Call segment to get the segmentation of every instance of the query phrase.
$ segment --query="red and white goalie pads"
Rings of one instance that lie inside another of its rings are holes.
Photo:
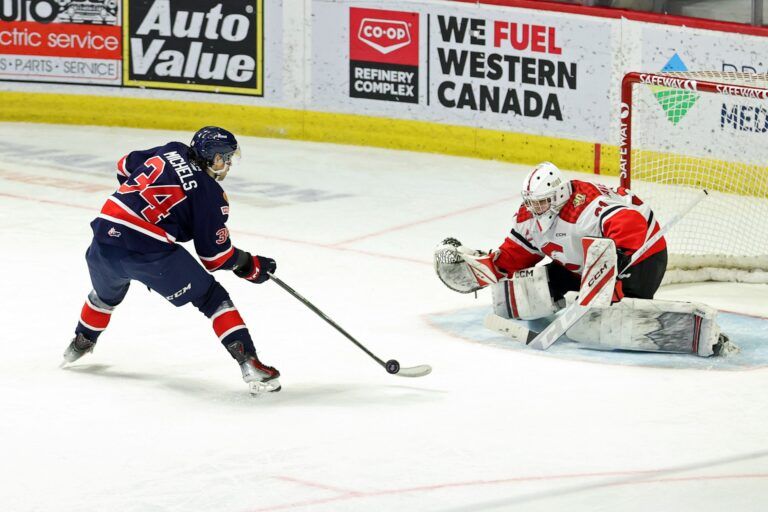
[[[697,303],[625,298],[611,306],[616,280],[616,256],[615,245],[611,240],[585,238],[583,242],[585,250],[585,268],[578,300],[580,305],[589,307],[584,316],[571,326],[566,333],[569,338],[592,348],[615,349],[661,352],[691,353],[704,357],[712,356],[716,351],[715,345],[724,343],[726,339],[721,340],[721,331],[715,320],[717,312],[714,308]]]
[[[528,320],[542,318],[553,314],[565,305],[553,302],[549,287],[547,267],[541,266],[521,270],[513,273],[510,279],[500,281],[492,287],[494,313],[503,318],[510,318]]]
[[[502,279],[492,287],[494,314],[502,318],[530,320],[550,316],[564,307],[564,303],[554,303],[549,287],[547,267],[539,266],[517,271],[507,280]],[[585,249],[584,273],[582,281],[580,296],[588,304],[610,304],[616,278],[616,254],[614,242],[610,239],[596,238],[586,238],[582,241]]]
[[[717,310],[699,303],[673,301],[625,298],[612,306],[593,307],[586,315],[567,331],[567,337],[590,348],[606,350],[624,350],[694,354],[705,358],[716,353],[715,347],[721,341],[721,331],[716,321]]]
[[[532,348],[546,350],[561,337],[565,334],[567,330],[594,306],[610,304],[616,282],[616,255],[615,244],[611,239],[601,238],[585,237],[581,239],[584,256],[584,261],[579,296],[576,302],[565,308],[563,312],[528,344]]]
[[[570,339],[588,348],[604,350],[622,350],[693,354],[703,357],[733,353],[739,350],[722,333],[716,321],[717,310],[701,303],[624,298],[612,305],[616,280],[616,258],[615,245],[611,239],[585,238],[583,242],[585,255],[581,286],[576,303],[568,307],[579,315],[570,326],[566,325],[561,328]],[[489,314],[484,321],[485,326],[517,341],[533,345],[540,335],[531,340],[529,330],[509,318],[535,319],[546,314],[528,318],[522,316],[531,313],[527,308],[521,315],[521,297],[527,293],[525,307],[541,308],[537,313],[547,313],[546,300],[543,294],[547,278],[539,273],[520,277],[517,272],[509,281],[503,280],[494,286],[494,314]],[[547,348],[561,335],[556,332],[537,348]],[[511,310],[510,291],[515,293],[517,312]],[[562,314],[544,332],[564,318]]]
[[[434,259],[435,269],[438,276],[448,288],[461,293],[468,293],[476,291],[498,281],[503,275],[497,270],[493,261],[495,254],[488,254],[462,246],[458,240],[450,238],[443,241],[435,248]]]
[[[610,305],[614,292],[617,276],[617,253],[614,241],[607,238],[600,238],[586,237],[581,240],[584,252],[584,262],[578,301],[579,305],[592,307],[597,306]]]

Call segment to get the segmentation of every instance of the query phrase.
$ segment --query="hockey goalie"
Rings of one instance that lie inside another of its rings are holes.
[[[435,268],[440,279],[449,288],[460,293],[470,293],[486,287],[492,287],[493,311],[485,320],[486,326],[521,342],[517,320],[531,320],[551,316],[566,306],[565,296],[569,291],[591,294],[588,312],[565,333],[569,339],[590,348],[601,349],[694,354],[703,357],[722,355],[736,350],[719,328],[715,309],[701,303],[657,300],[653,298],[662,281],[667,265],[666,241],[661,235],[656,242],[650,242],[661,228],[650,208],[626,188],[610,189],[602,184],[566,179],[554,164],[545,162],[538,165],[525,177],[521,194],[523,199],[510,233],[498,249],[487,252],[467,248],[454,238],[447,238],[435,249]],[[547,256],[552,262],[537,266]]]

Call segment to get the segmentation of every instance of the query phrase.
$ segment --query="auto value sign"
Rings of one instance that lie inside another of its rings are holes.
[[[124,69],[125,85],[133,86],[256,95],[263,96],[263,0],[139,0],[131,2],[126,14]]]
[[[363,98],[410,103],[418,103],[419,39],[418,35],[419,13],[357,8],[352,7],[349,12],[350,20],[350,85],[349,96],[355,98]]]

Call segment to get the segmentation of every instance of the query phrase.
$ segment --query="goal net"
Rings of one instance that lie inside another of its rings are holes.
[[[667,235],[670,259],[665,283],[717,280],[768,283],[768,75],[716,72],[683,72],[679,73],[630,73],[625,76],[622,86],[620,161],[621,182],[649,204],[661,223],[672,217],[705,188],[710,195],[683,218]]]

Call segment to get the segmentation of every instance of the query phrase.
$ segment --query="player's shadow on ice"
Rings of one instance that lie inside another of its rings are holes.
[[[404,405],[438,401],[446,391],[411,386],[397,385],[352,384],[346,383],[317,385],[298,383],[281,391],[280,403],[291,406],[296,405],[323,405],[328,406],[353,405],[357,404],[400,407]]]
[[[72,372],[102,378],[123,381],[133,381],[145,384],[153,384],[189,395],[218,400],[234,395],[233,389],[227,389],[212,382],[202,379],[188,378],[176,375],[172,376],[156,373],[126,371],[113,369],[111,365],[99,364],[84,364],[86,365],[67,366],[62,369]]]
[[[366,405],[376,404],[382,406],[391,405],[399,407],[405,404],[414,404],[433,401],[447,392],[413,386],[395,385],[349,384],[351,383],[325,384],[288,383],[279,393],[270,393],[256,397],[250,395],[245,385],[236,381],[232,387],[224,386],[217,382],[203,379],[191,378],[175,375],[171,376],[157,373],[132,372],[113,369],[111,365],[99,364],[88,364],[63,367],[64,370],[96,377],[116,380],[140,382],[146,384],[156,384],[167,389],[213,402],[252,405],[256,400],[272,406],[291,405],[333,406],[361,404]]]

